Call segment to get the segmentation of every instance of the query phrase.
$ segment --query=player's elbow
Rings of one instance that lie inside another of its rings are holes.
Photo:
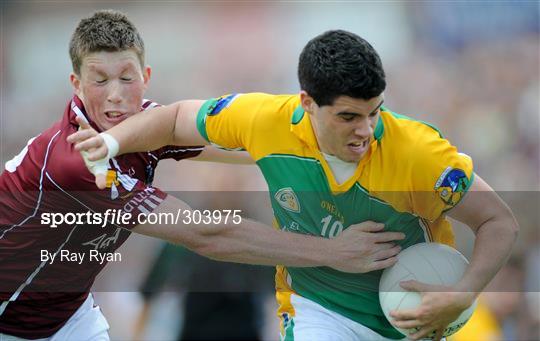
[[[520,228],[518,223],[511,209],[505,204],[498,211],[496,215],[491,219],[496,221],[499,228],[498,234],[502,238],[506,237],[505,239],[515,243],[518,237]]]
[[[505,225],[509,233],[513,236],[513,240],[516,241],[519,234],[520,227],[512,211],[509,206],[505,203],[504,205],[504,209],[500,210],[500,214],[501,218],[504,222],[504,227]]]
[[[507,217],[509,229],[511,232],[512,233],[514,242],[517,240],[519,233],[520,229],[519,224],[516,219],[512,212],[509,209],[509,216]]]

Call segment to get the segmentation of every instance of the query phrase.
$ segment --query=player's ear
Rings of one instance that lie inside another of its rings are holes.
[[[70,81],[73,87],[74,91],[76,95],[80,96],[80,86],[81,82],[79,76],[78,76],[74,72],[70,73]]]
[[[304,110],[310,114],[314,112],[314,106],[316,106],[317,105],[313,98],[305,91],[301,90],[300,94],[301,104]]]
[[[151,77],[152,68],[148,65],[146,65],[143,70],[143,82],[145,87],[148,87],[149,81]]]

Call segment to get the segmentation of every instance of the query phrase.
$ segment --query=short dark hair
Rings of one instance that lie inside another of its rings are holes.
[[[144,43],[136,28],[126,15],[118,11],[110,10],[101,10],[96,12],[90,17],[81,20],[75,30],[71,38],[69,46],[69,52],[74,72],[79,75],[83,58],[91,53],[103,51],[108,51],[112,52],[133,49],[137,55],[142,67],[144,67]]]
[[[343,30],[332,30],[324,33],[310,40],[304,48],[300,55],[298,69],[298,76],[301,88],[309,94],[319,106],[331,105],[337,97],[344,95],[354,98],[360,98],[366,100],[379,96],[384,90],[386,86],[385,75],[380,58],[375,50],[368,42],[357,35]]]

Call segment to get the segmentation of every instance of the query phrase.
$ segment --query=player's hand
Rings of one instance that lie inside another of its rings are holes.
[[[400,310],[395,310],[390,312],[390,316],[394,319],[391,323],[398,328],[414,330],[407,337],[412,340],[418,340],[427,337],[431,337],[432,333],[435,332],[433,339],[438,341],[442,339],[444,331],[448,325],[457,319],[461,313],[474,303],[476,293],[455,291],[451,287],[431,285],[412,280],[401,282],[400,285],[403,289],[420,293],[422,297],[420,306],[414,309]]]
[[[87,159],[90,161],[97,161],[104,158],[108,155],[108,149],[106,144],[103,138],[99,135],[97,131],[93,129],[90,125],[81,118],[77,117],[76,119],[82,129],[68,136],[67,141],[70,143],[75,144],[74,149],[80,152],[87,152]]]
[[[105,157],[107,154],[107,147],[98,132],[91,127],[86,121],[79,117],[75,117],[81,129],[77,132],[68,136],[67,141],[70,143],[75,143],[75,150],[79,151],[89,171],[94,174],[96,186],[100,189],[104,189],[106,186],[106,175],[108,160],[99,160],[104,158],[98,156],[101,155],[100,149],[104,149],[97,141],[101,141],[105,149]]]
[[[401,251],[401,247],[395,244],[394,241],[403,240],[406,236],[400,232],[383,232],[384,228],[384,224],[378,223],[371,221],[368,221],[353,225],[331,240],[334,246],[331,251],[332,257],[332,262],[331,267],[341,271],[355,273],[363,273],[386,268],[394,264],[397,260],[397,254]]]

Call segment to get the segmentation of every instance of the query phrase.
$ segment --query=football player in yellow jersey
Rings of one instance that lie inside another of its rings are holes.
[[[277,267],[276,283],[282,338],[288,340],[382,340],[404,338],[392,326],[417,330],[406,337],[417,340],[435,331],[438,340],[447,325],[470,305],[507,259],[517,234],[518,226],[511,211],[490,187],[474,172],[471,158],[459,152],[432,126],[395,113],[384,107],[385,76],[380,58],[369,43],[355,34],[339,30],[326,32],[308,42],[300,57],[298,72],[301,88],[300,95],[234,94],[203,101],[184,101],[138,114],[100,135],[86,129],[71,137],[77,149],[89,151],[91,160],[103,162],[117,154],[154,149],[167,145],[192,145],[213,143],[225,148],[241,148],[247,150],[260,168],[268,184],[277,225],[281,229],[333,238],[353,224],[369,220],[384,224],[384,230],[404,233],[406,238],[375,242],[382,227],[366,230],[364,235],[365,273],[351,275],[324,267],[314,268]],[[401,283],[402,288],[422,293],[422,305],[416,309],[392,312],[391,324],[386,321],[378,303],[377,286],[382,269],[393,264],[400,249],[423,241],[436,241],[453,245],[453,234],[446,216],[452,217],[468,225],[476,235],[475,247],[469,267],[460,282],[452,287],[436,287],[413,281]],[[96,175],[96,184],[103,187],[103,175]]]

